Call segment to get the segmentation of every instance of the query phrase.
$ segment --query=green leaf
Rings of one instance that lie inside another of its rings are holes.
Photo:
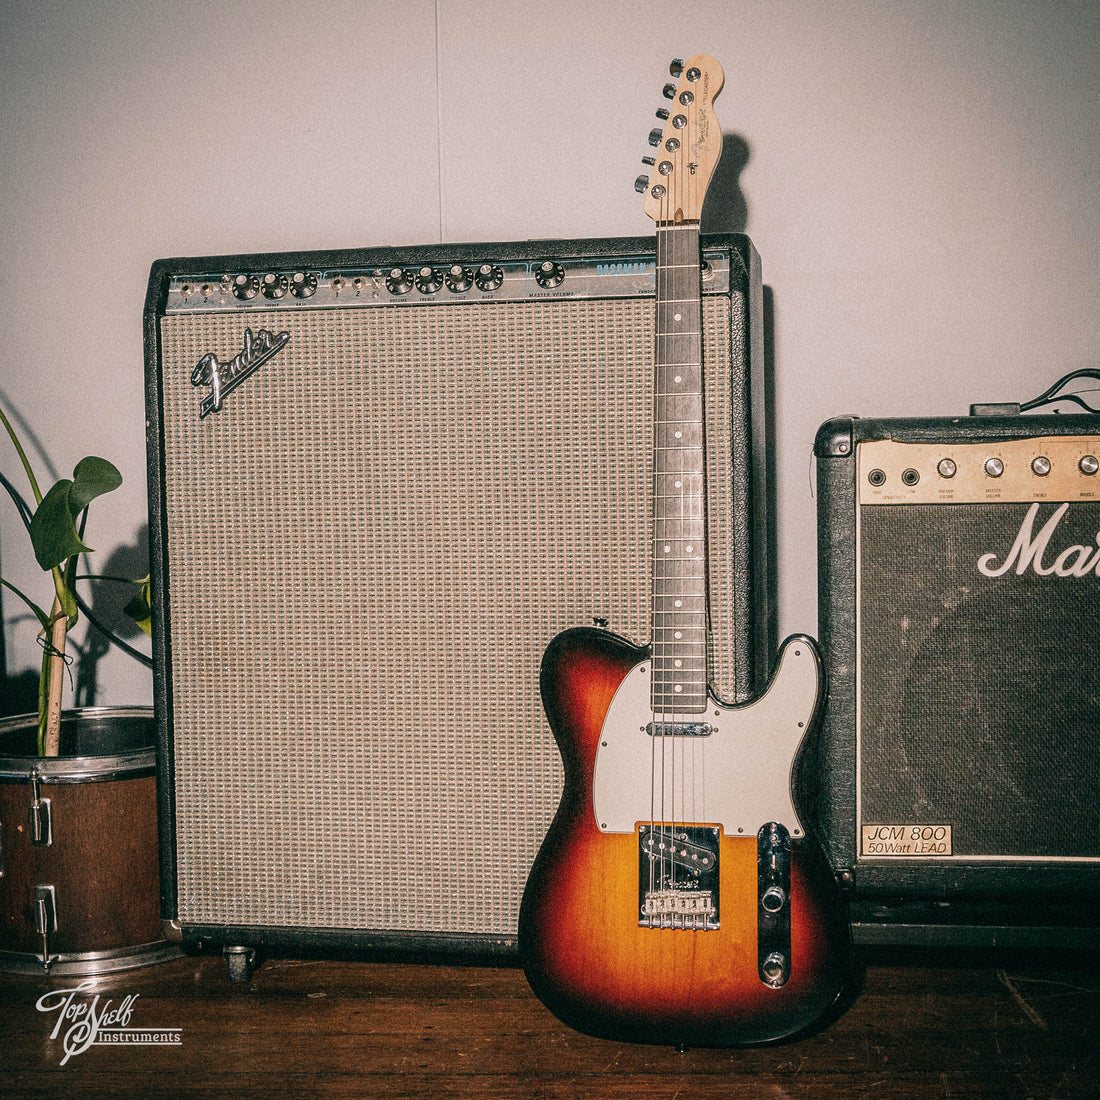
[[[74,555],[91,550],[83,543],[76,526],[79,516],[92,500],[118,487],[122,481],[119,471],[109,462],[100,458],[91,457],[80,460],[75,469],[73,480],[61,479],[46,494],[31,520],[29,532],[36,559],[43,570],[53,569]]]
[[[31,520],[29,533],[36,559],[43,570],[53,569],[74,554],[87,551],[76,530],[75,517],[70,505],[70,492],[73,483],[66,478],[56,482],[46,494]]]
[[[148,574],[140,583],[140,591],[127,604],[124,611],[146,635],[151,635],[151,601],[150,578]]]
[[[35,603],[24,593],[14,585],[0,576],[0,586],[6,587],[23,601],[33,612],[38,619],[43,629],[47,629],[49,625],[49,617],[47,613]]]
[[[70,494],[70,503],[74,518],[97,497],[112,491],[122,484],[122,476],[116,467],[108,461],[94,456],[90,456],[82,459],[74,469],[74,478]]]

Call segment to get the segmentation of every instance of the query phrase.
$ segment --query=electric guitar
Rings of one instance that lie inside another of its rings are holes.
[[[705,192],[721,151],[722,137],[712,106],[725,78],[716,60],[702,55],[672,66],[669,117],[658,146],[653,182],[639,178],[647,213],[657,222],[651,645],[641,648],[601,627],[567,629],[548,645],[541,668],[542,701],[566,772],[562,800],[528,878],[519,914],[519,949],[529,984],[545,1005],[570,1027],[596,1036],[686,1047],[740,1045],[773,1041],[808,1029],[838,1000],[846,977],[848,932],[837,886],[796,811],[791,787],[796,753],[817,711],[823,673],[813,640],[797,634],[784,643],[767,690],[747,705],[728,706],[709,687],[699,219]]]

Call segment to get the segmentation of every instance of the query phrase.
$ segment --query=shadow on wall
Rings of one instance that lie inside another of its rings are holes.
[[[700,228],[703,233],[745,233],[748,222],[747,204],[740,186],[740,176],[750,157],[749,145],[740,135],[724,133],[722,154],[708,188],[701,213]]]

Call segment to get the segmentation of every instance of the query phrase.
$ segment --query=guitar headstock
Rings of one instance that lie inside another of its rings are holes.
[[[679,82],[665,85],[664,94],[672,103],[658,112],[658,117],[667,120],[663,131],[654,128],[649,139],[658,152],[644,160],[654,168],[652,178],[640,176],[634,186],[645,193],[644,209],[657,223],[695,222],[699,220],[706,191],[722,150],[722,133],[713,109],[713,102],[723,87],[724,73],[719,63],[709,55],[697,55],[685,62],[673,61],[669,72]]]

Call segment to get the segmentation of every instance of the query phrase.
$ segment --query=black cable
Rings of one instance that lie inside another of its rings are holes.
[[[1069,401],[1092,413],[1100,412],[1100,407],[1089,404],[1078,391],[1059,393],[1061,389],[1069,383],[1077,379],[1084,378],[1100,381],[1100,368],[1082,368],[1066,374],[1040,395],[1028,402],[1021,404],[1020,411],[1029,411],[1047,404],[1052,404],[1057,401]],[[1087,393],[1100,392],[1100,387],[1083,391]]]

